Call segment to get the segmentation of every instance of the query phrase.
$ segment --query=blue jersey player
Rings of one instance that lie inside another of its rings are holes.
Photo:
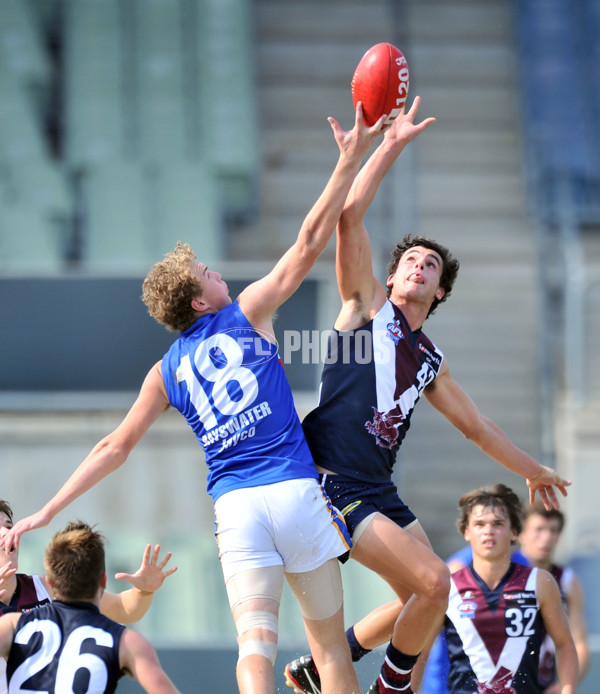
[[[357,105],[354,129],[345,133],[334,119],[329,119],[339,150],[339,158],[331,178],[302,225],[297,239],[268,275],[247,287],[233,302],[220,274],[196,259],[189,246],[180,244],[150,271],[144,282],[143,297],[153,318],[182,334],[165,356],[148,373],[137,400],[119,427],[98,444],[57,494],[42,510],[17,524],[4,542],[16,544],[22,532],[45,525],[64,507],[119,466],[154,421],[171,405],[183,414],[203,447],[208,468],[208,489],[214,501],[219,553],[239,643],[237,678],[240,692],[275,692],[273,665],[276,656],[279,603],[285,574],[302,610],[307,636],[321,672],[324,691],[330,694],[358,693],[358,683],[344,635],[341,580],[337,557],[348,551],[350,543],[345,527],[323,493],[275,347],[273,316],[278,307],[294,293],[330,240],[359,167],[375,138],[384,131],[383,117],[371,128],[364,124],[361,105]],[[417,125],[406,119],[406,126],[415,137],[428,123]]]
[[[102,536],[84,523],[74,522],[55,535],[46,548],[44,560],[48,581],[54,593],[54,600],[20,613],[12,612],[0,617],[0,655],[8,660],[6,664],[9,692],[35,691],[53,693],[85,691],[89,694],[113,694],[121,675],[126,674],[135,679],[148,694],[177,694],[177,690],[161,667],[154,649],[144,637],[108,618],[100,612],[100,605],[106,582],[104,542]]]
[[[354,660],[392,637],[386,654],[385,671],[370,690],[382,694],[399,691],[409,694],[412,669],[436,621],[445,613],[450,573],[442,560],[436,556],[414,513],[400,499],[391,475],[396,453],[408,429],[415,406],[422,394],[461,432],[501,465],[526,478],[532,499],[537,490],[547,506],[558,506],[554,485],[565,495],[568,483],[513,444],[495,424],[480,413],[472,401],[452,377],[444,355],[421,330],[426,319],[450,294],[459,265],[446,248],[428,238],[405,236],[393,251],[385,286],[374,276],[369,238],[363,220],[383,178],[406,145],[403,120],[395,121],[357,176],[344,207],[337,230],[337,280],[342,302],[322,377],[319,406],[304,419],[303,427],[326,491],[344,516],[353,541],[352,557],[383,577],[398,595],[398,600],[377,609],[347,631]],[[311,659],[305,655],[285,668],[288,681],[301,691],[316,694],[320,691]]]

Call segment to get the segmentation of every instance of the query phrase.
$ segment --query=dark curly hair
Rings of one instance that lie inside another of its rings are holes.
[[[396,272],[399,262],[404,253],[409,249],[418,246],[430,249],[439,254],[442,259],[442,271],[440,279],[440,286],[444,291],[444,296],[440,299],[435,298],[429,310],[427,318],[433,313],[439,304],[445,301],[451,293],[459,268],[459,261],[451,255],[448,249],[435,241],[425,237],[406,234],[392,251],[390,261],[388,265],[387,272],[388,276]],[[389,299],[391,291],[391,287],[387,287],[387,295]]]
[[[4,513],[9,519],[10,523],[13,523],[13,512],[9,502],[3,499],[0,499],[0,512]]]
[[[456,525],[459,532],[464,535],[471,514],[474,507],[479,505],[503,510],[509,520],[512,531],[518,535],[522,529],[522,508],[520,499],[514,491],[501,482],[493,486],[475,489],[464,494],[458,502],[459,514]]]

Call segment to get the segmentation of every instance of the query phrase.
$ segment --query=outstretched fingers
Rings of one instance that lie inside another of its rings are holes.
[[[526,482],[529,489],[529,497],[530,503],[534,503],[536,491],[539,495],[547,510],[554,508],[558,509],[560,505],[554,487],[560,490],[562,496],[567,496],[567,487],[571,486],[572,482],[561,478],[555,470],[547,466],[541,466],[536,475],[526,478]]]
[[[44,527],[49,524],[51,517],[41,510],[17,522],[7,533],[1,541],[5,552],[10,553],[16,550],[19,546],[21,536],[26,532],[39,528]]]
[[[142,564],[136,573],[132,574],[122,572],[115,574],[115,579],[128,581],[136,588],[144,592],[154,592],[162,585],[165,579],[177,571],[177,566],[167,569],[165,567],[172,557],[172,552],[167,552],[163,559],[159,561],[160,557],[161,546],[157,543],[152,550],[152,544],[147,544],[144,550]]]
[[[333,131],[338,146],[345,157],[354,160],[362,160],[371,146],[373,141],[384,132],[388,128],[383,124],[386,117],[384,114],[373,126],[367,126],[364,121],[364,117],[362,103],[358,102],[356,106],[354,127],[349,131],[344,131],[335,118],[331,117],[327,119]]]
[[[413,121],[419,109],[421,101],[421,97],[417,95],[414,99],[410,108],[406,116],[408,118]],[[405,107],[404,106],[400,115],[404,115]]]
[[[421,101],[421,96],[416,96],[408,112],[403,119],[413,124],[418,134],[419,134],[433,123],[436,121],[435,117],[429,117],[420,122],[415,124],[414,121],[419,109]]]

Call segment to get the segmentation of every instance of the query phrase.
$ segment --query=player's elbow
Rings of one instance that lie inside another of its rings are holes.
[[[479,447],[483,448],[485,444],[486,436],[485,437],[486,432],[484,427],[475,424],[467,426],[461,428],[461,431],[465,437],[467,439]]]
[[[575,645],[577,653],[577,657],[578,661],[580,678],[583,678],[587,673],[589,669],[590,663],[590,654],[589,649],[587,643],[577,642],[576,641]]]
[[[501,433],[490,419],[475,411],[462,419],[458,426],[459,429],[466,438],[484,451],[496,440]]]
[[[109,435],[99,442],[93,449],[92,454],[94,458],[102,461],[111,471],[121,466],[126,460],[134,444],[130,444],[125,440],[113,435]]]
[[[296,268],[305,274],[310,270],[318,258],[325,249],[330,239],[332,234],[322,234],[316,224],[314,227],[309,225],[304,234],[298,240],[295,245],[296,255]]]
[[[343,234],[347,233],[358,225],[362,223],[363,215],[355,201],[348,201],[344,207],[338,223],[338,233]]]

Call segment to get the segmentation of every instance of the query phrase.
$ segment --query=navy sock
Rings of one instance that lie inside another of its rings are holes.
[[[385,658],[378,681],[378,686],[380,694],[412,694],[412,689],[410,683],[413,668],[418,658],[418,655],[408,655],[401,652],[394,647],[390,641],[387,649]]]
[[[354,626],[350,626],[346,631],[346,637],[349,644],[352,658],[352,661],[355,662],[359,661],[363,656],[370,652],[371,649],[367,649],[362,646],[358,641],[355,635],[354,630]]]

